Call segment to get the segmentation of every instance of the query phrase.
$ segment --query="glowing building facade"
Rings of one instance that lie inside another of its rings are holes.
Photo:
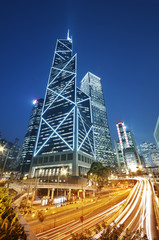
[[[154,137],[157,145],[159,149],[159,116],[158,118],[155,129],[154,133]]]
[[[90,96],[91,100],[92,110],[93,121],[94,135],[95,146],[96,156],[97,160],[101,162],[106,165],[113,166],[114,166],[114,155],[113,151],[112,146],[108,121],[105,104],[101,81],[101,79],[95,75],[89,72],[84,76],[84,77],[81,82],[81,90]]]
[[[62,169],[66,169],[68,174],[72,176],[81,176],[86,174],[95,158],[93,132],[90,99],[88,95],[81,91],[76,85],[76,70],[77,56],[72,54],[72,40],[68,35],[66,39],[57,40],[55,51],[48,82],[46,92],[37,138],[35,147],[34,156],[31,169],[31,177],[43,177],[48,176],[50,177],[62,174]]]
[[[106,165],[113,166],[114,166],[114,154],[113,152],[111,140],[110,133],[107,116],[103,92],[102,88],[101,79],[93,74],[89,72],[84,76],[84,77],[81,82],[81,90],[90,96],[91,100],[92,110],[93,122],[94,134],[95,146],[96,156],[97,160],[101,162]]]
[[[151,157],[150,155],[153,150],[157,150],[157,148],[155,144],[151,142],[143,142],[143,143],[139,145],[140,154],[143,156],[144,160],[144,165],[150,167],[152,166],[152,162]]]
[[[150,156],[153,168],[154,167],[156,167],[154,172],[157,173],[159,173],[159,149],[154,150],[156,149],[153,150],[151,151]]]
[[[22,147],[21,153],[19,157],[20,159],[21,171],[24,173],[28,173],[29,171],[30,166],[34,150],[35,144],[36,139],[38,131],[40,120],[42,109],[44,99],[37,99],[39,100],[34,100],[29,122],[27,130],[25,135],[24,140]]]
[[[119,138],[119,142],[116,142],[115,140],[115,146],[117,159],[120,171],[125,171],[125,169],[132,170],[130,171],[135,171],[138,164],[140,164],[140,160],[136,144],[134,138],[134,137],[131,131],[127,131],[124,123],[122,122],[120,122],[116,124],[118,136]]]

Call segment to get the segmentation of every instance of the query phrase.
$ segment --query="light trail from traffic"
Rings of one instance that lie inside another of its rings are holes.
[[[152,191],[150,183],[148,179],[144,178],[137,178],[138,181],[132,190],[127,198],[99,213],[89,217],[82,222],[78,220],[73,220],[66,223],[62,225],[43,232],[36,235],[39,240],[68,240],[72,239],[71,233],[72,234],[80,233],[87,229],[88,229],[92,232],[95,232],[97,224],[102,223],[103,220],[106,220],[109,225],[112,226],[112,232],[113,230],[113,220],[117,226],[124,224],[124,229],[122,233],[119,237],[119,240],[123,238],[126,232],[126,229],[129,229],[132,233],[137,231],[143,229],[143,235],[146,234],[149,240],[153,240],[154,238],[159,239],[159,236],[156,227],[156,222],[154,216],[152,201]],[[99,239],[100,234],[94,236],[94,239]],[[94,208],[97,206],[95,204]]]
[[[139,231],[143,230],[143,235],[146,234],[148,239],[151,240],[156,236],[157,236],[156,240],[157,238],[158,240],[157,228],[155,234],[153,230],[152,232],[152,220],[155,220],[151,218],[151,217],[153,209],[152,202],[152,191],[151,186],[149,182],[146,178],[140,178],[139,180],[139,184],[135,194],[134,195],[131,202],[130,202],[121,215],[117,218],[115,220],[118,226],[122,224],[124,224],[124,226],[125,230],[124,230],[119,238],[120,240],[125,235],[126,231],[126,229],[128,229],[132,232],[139,230]]]
[[[107,217],[108,217],[115,212],[117,212],[120,208],[122,204],[126,201],[126,199],[124,200],[112,207],[95,216],[91,217],[83,222],[83,223],[78,220],[78,221],[71,222],[70,224],[65,224],[62,226],[60,226],[38,234],[35,236],[37,236],[39,240],[47,239],[51,240],[56,239],[56,240],[60,238],[61,240],[64,239],[70,239],[70,235],[72,234],[66,234],[69,232],[74,233],[84,230],[82,229],[87,229],[93,227],[98,223],[105,219]],[[58,233],[58,238],[57,236]],[[59,231],[60,229],[60,233]],[[65,233],[66,235],[64,235]],[[69,238],[67,238],[68,236]]]

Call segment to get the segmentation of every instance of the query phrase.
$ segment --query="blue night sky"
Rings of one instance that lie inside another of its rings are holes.
[[[78,87],[84,75],[89,71],[100,77],[101,77],[112,140],[117,139],[116,122],[123,120],[128,128],[132,128],[137,144],[147,141],[155,142],[153,134],[159,111],[159,102],[158,98],[159,86],[159,1],[121,0],[112,1],[104,0],[66,0],[55,1],[47,0],[1,0],[0,3],[0,73],[1,82],[0,87],[0,129],[3,138],[12,142],[17,136],[20,140],[19,144],[22,144],[27,127],[32,107],[32,100],[36,98],[44,98],[45,91],[57,38],[66,38],[68,28],[73,39],[73,51],[78,55],[77,74]]]

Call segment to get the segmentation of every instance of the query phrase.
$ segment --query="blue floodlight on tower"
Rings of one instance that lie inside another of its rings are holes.
[[[69,37],[69,31],[66,38],[68,39],[57,40],[54,56],[49,76],[43,108],[34,152],[34,156],[31,169],[31,175],[34,176],[38,173],[39,169],[43,168],[45,172],[45,176],[49,171],[51,173],[53,169],[60,171],[61,168],[65,166],[69,171],[70,175],[76,176],[85,174],[89,169],[92,162],[95,158],[93,132],[90,99],[88,95],[84,93],[76,86],[77,56],[76,54],[72,55],[72,38]]]

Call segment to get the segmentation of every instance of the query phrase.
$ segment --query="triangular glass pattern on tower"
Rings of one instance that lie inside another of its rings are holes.
[[[44,102],[43,107],[40,124],[35,147],[34,156],[45,153],[49,154],[54,153],[68,151],[81,151],[92,156],[95,156],[94,149],[93,130],[91,113],[90,98],[84,93],[76,87],[76,66],[77,58],[76,54],[72,56],[72,39],[69,38],[68,40],[57,40],[54,56],[53,62],[51,68]]]

